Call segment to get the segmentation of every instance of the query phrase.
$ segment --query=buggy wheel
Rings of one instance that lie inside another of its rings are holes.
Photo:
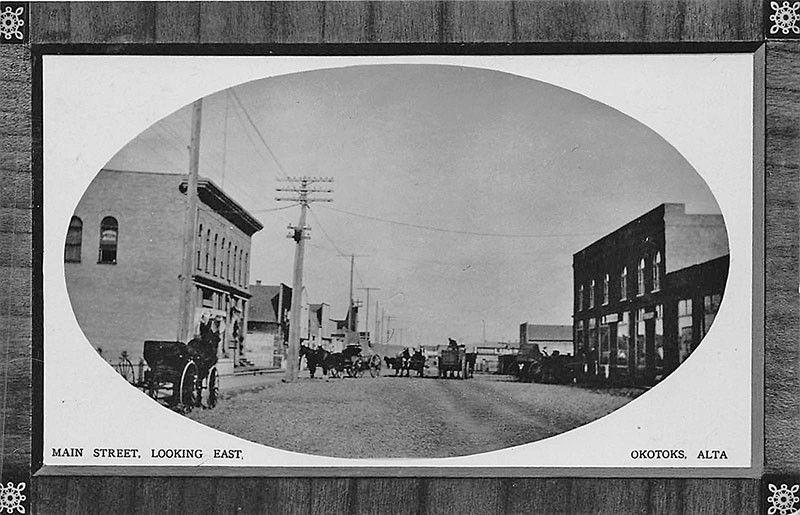
[[[380,361],[375,362],[377,363],[372,363],[369,368],[370,373],[371,377],[380,377],[381,373],[381,365]]]
[[[179,402],[187,411],[197,404],[197,389],[196,387],[198,375],[197,368],[193,361],[189,361],[185,366],[182,373],[179,388]]]
[[[219,400],[219,393],[220,381],[216,366],[215,366],[210,369],[208,377],[206,406],[209,408],[214,408]]]

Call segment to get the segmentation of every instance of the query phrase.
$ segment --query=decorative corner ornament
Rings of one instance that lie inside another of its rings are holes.
[[[28,15],[29,9],[27,3],[11,2],[0,2],[0,43],[28,43],[29,26]]]
[[[800,0],[793,3],[786,1],[781,2],[773,0],[769,2],[769,13],[768,19],[771,24],[768,37],[783,38],[795,38],[800,37]]]
[[[9,482],[4,486],[0,483],[0,513],[4,512],[7,514],[11,514],[15,512],[19,514],[25,514],[26,512],[23,502],[26,500],[26,496],[21,493],[26,488],[26,483],[22,482],[18,483],[16,486],[11,482]]]

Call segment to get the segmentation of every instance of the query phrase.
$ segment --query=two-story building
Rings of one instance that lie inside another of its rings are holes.
[[[715,214],[686,214],[684,204],[663,204],[573,254],[574,291],[573,322],[575,356],[585,356],[587,375],[628,383],[651,384],[663,378],[687,358],[708,330],[722,299],[728,270],[728,242],[723,216]]]
[[[78,323],[91,344],[101,350],[106,360],[115,361],[124,350],[134,360],[139,360],[144,340],[174,340],[179,337],[181,317],[183,238],[188,201],[186,196],[187,176],[178,174],[105,170],[99,172],[82,197],[70,222],[65,245],[65,274],[69,296]],[[191,279],[195,294],[191,298],[194,333],[199,335],[201,323],[218,333],[221,339],[220,354],[232,365],[244,339],[246,324],[251,236],[262,228],[262,224],[211,181],[201,178],[198,183],[198,206],[195,229],[195,249]]]

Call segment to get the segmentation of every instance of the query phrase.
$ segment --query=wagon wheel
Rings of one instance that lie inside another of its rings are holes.
[[[352,377],[358,378],[362,376],[363,374],[363,362],[361,358],[356,358],[352,365],[351,370],[352,368],[353,373]]]
[[[190,360],[185,366],[182,373],[179,388],[179,395],[180,403],[188,412],[197,402],[197,390],[196,386],[198,373],[196,365]]]
[[[209,372],[208,378],[206,398],[206,406],[209,408],[214,408],[219,400],[219,395],[220,381],[216,366],[213,366]]]
[[[370,364],[369,369],[371,377],[379,377],[381,373],[382,363],[379,357],[376,355],[370,360]]]

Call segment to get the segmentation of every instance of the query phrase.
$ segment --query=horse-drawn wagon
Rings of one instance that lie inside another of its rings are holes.
[[[149,368],[145,373],[140,386],[149,396],[173,409],[186,412],[195,407],[205,406],[212,409],[219,400],[219,377],[217,366],[216,345],[206,340],[194,339],[187,344],[177,341],[145,341],[143,350],[144,358]]]

